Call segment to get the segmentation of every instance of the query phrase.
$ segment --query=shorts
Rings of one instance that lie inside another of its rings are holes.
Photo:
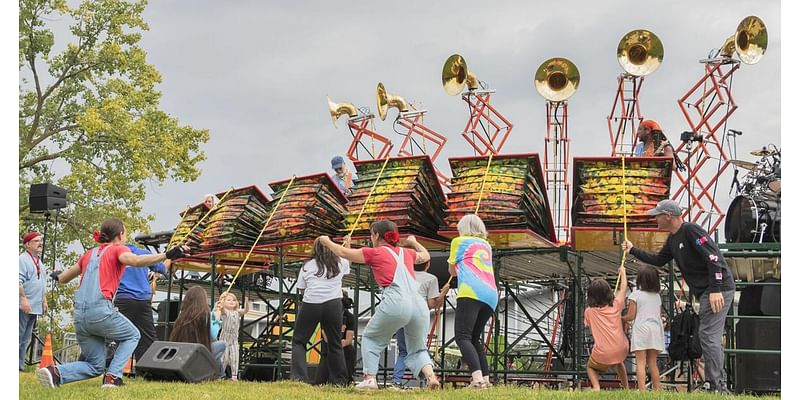
[[[608,371],[610,369],[616,365],[608,365],[599,363],[594,360],[590,355],[589,359],[586,366],[600,373],[604,373]]]

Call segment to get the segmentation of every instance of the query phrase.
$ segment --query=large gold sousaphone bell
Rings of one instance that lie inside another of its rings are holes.
[[[337,127],[337,122],[338,118],[345,114],[352,118],[358,115],[357,107],[351,103],[345,102],[338,103],[334,103],[328,95],[327,99],[328,107],[334,126]]]
[[[726,39],[720,50],[720,56],[727,57],[732,57],[735,50],[742,62],[746,64],[754,64],[760,61],[766,50],[768,42],[768,37],[767,30],[763,21],[759,18],[755,16],[748,16],[740,22],[735,33]]]
[[[453,54],[445,61],[442,72],[442,84],[448,95],[456,95],[462,92],[465,84],[470,91],[478,89],[479,85],[477,78],[473,73],[468,70],[466,62],[463,57],[457,54]]]
[[[664,49],[661,41],[655,34],[647,30],[639,29],[628,33],[620,40],[617,51],[617,55],[618,61],[624,70],[628,73],[635,76],[645,76],[655,71],[661,65],[664,55]]]
[[[576,92],[578,88],[580,80],[580,75],[577,67],[569,60],[565,58],[556,57],[547,60],[540,65],[534,76],[534,86],[540,95],[551,102],[560,102],[565,100]]]
[[[397,108],[399,112],[407,112],[410,108],[409,104],[400,96],[388,94],[383,84],[379,82],[377,86],[376,95],[379,114],[381,120],[385,120],[387,115],[388,109],[392,107]]]

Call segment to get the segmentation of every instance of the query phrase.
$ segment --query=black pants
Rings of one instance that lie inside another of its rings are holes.
[[[315,385],[323,385],[329,383],[330,377],[328,362],[328,348],[327,343],[323,342],[322,345],[322,350],[319,364],[314,382]],[[343,348],[344,355],[347,373],[346,374],[346,381],[348,385],[354,382],[353,376],[355,372],[355,367],[357,355],[356,348],[352,344]]]
[[[484,345],[480,338],[488,320],[491,316],[493,311],[487,304],[470,298],[458,298],[455,319],[455,340],[461,352],[463,360],[467,363],[470,373],[481,370],[484,375],[489,375],[489,370]]]
[[[345,362],[341,342],[342,310],[342,300],[338,298],[320,304],[302,303],[297,315],[292,343],[291,379],[308,382],[308,371],[306,358],[307,344],[317,325],[320,324],[328,340],[328,351],[327,360],[330,376],[330,383],[343,386],[347,384]]]
[[[140,340],[133,354],[136,361],[140,359],[155,340],[156,342],[156,334],[153,316],[153,309],[149,300],[119,299],[115,299],[114,304],[122,314],[136,326],[140,333]]]

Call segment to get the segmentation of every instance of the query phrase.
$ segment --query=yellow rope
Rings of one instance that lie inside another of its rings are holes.
[[[485,184],[487,176],[488,176],[491,163],[493,156],[494,152],[490,152],[490,155],[488,159],[486,170],[483,177],[480,189],[478,201],[476,207],[474,214],[477,215],[479,210],[483,195],[484,189]]]
[[[182,225],[189,213],[189,211],[190,205],[187,205],[185,210],[179,223],[177,226],[178,228]],[[176,228],[176,232],[174,232],[167,246],[167,248],[172,248],[175,241],[176,236],[177,232],[177,228]]]
[[[622,159],[622,176],[623,198],[623,240],[627,242],[627,214],[626,193],[627,195],[626,186],[627,186],[626,181],[625,157],[623,152]],[[621,259],[620,267],[624,267],[626,259],[627,252],[623,251]],[[615,292],[618,290],[621,274],[618,273],[614,291]]]
[[[348,236],[352,235],[371,197],[390,159],[391,158],[387,155],[383,165],[365,201],[362,206],[357,218],[351,226],[350,232],[349,232]]]
[[[198,222],[194,225],[180,241],[178,241],[178,245],[181,245],[188,237],[203,221],[210,213],[218,208],[222,204],[224,200],[233,189],[233,187],[231,187],[216,204],[205,213]]]
[[[254,242],[245,258],[242,263],[233,279],[230,283],[227,289],[224,294],[229,293],[236,280],[240,274],[243,268],[254,250],[267,227],[270,223],[275,213],[278,209],[282,203],[286,195],[294,182],[296,177],[297,176],[293,175],[287,186],[284,191],[279,200],[276,204],[266,222],[262,228],[257,238]]]

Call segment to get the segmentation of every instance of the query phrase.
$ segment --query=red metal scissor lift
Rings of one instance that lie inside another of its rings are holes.
[[[362,159],[358,153],[359,145],[371,155],[371,159],[384,159],[389,155],[393,147],[393,145],[389,139],[368,128],[368,124],[375,118],[372,115],[353,118],[347,121],[349,126],[353,139],[346,153],[351,162]],[[364,142],[368,137],[370,141],[369,146]],[[379,143],[380,147],[376,149],[375,142]]]
[[[703,133],[706,137],[692,148],[692,142],[683,142],[675,150],[685,154],[681,161],[688,166],[686,172],[674,171],[681,185],[671,199],[679,200],[685,195],[689,196],[689,207],[684,213],[692,222],[707,223],[709,232],[715,230],[722,221],[725,215],[710,191],[714,189],[718,180],[729,164],[729,158],[716,132],[724,126],[727,120],[738,107],[732,97],[730,84],[734,73],[740,66],[739,61],[728,59],[704,60],[705,70],[703,77],[678,100],[679,106],[692,132]],[[718,165],[708,164],[708,160],[719,160]],[[706,182],[703,173],[712,175]]]
[[[471,90],[462,94],[462,99],[468,104],[470,111],[470,116],[462,135],[465,139],[474,149],[478,155],[485,156],[490,152],[493,154],[499,154],[504,144],[508,138],[514,126],[490,104],[490,100],[492,91],[487,91]]]
[[[626,73],[622,73],[618,78],[618,85],[611,111],[607,119],[610,141],[611,139],[611,156],[614,157],[622,154],[631,155],[636,142],[636,129],[638,125],[643,119],[639,105],[639,93],[645,76],[636,76]],[[626,131],[630,132],[629,144],[624,142]],[[626,145],[631,147],[626,149]]]

